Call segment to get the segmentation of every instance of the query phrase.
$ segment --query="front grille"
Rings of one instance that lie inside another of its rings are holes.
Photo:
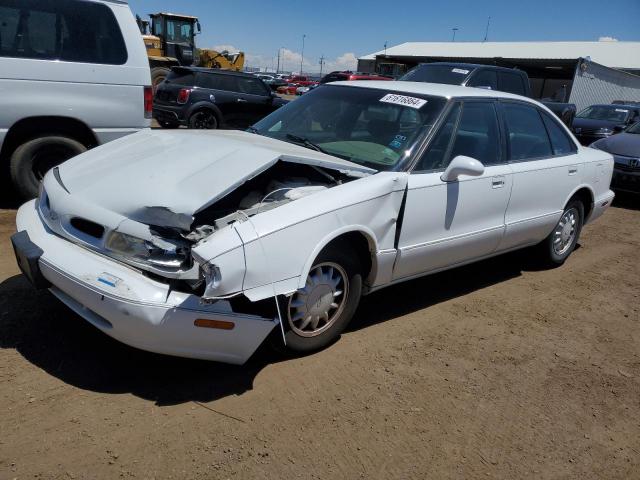
[[[78,217],[73,217],[70,222],[71,226],[77,230],[90,236],[97,239],[101,239],[105,233],[105,229],[103,226],[91,221]]]

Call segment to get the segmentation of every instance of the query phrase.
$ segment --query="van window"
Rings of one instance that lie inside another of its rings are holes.
[[[508,133],[510,156],[510,160],[519,161],[548,157],[552,156],[552,150],[548,134],[538,109],[532,106],[515,103],[504,103],[505,120]]]
[[[542,117],[551,141],[554,155],[568,155],[577,152],[577,148],[574,143],[569,137],[563,128],[558,123],[558,122],[546,113],[542,112]]]
[[[525,96],[527,95],[527,91],[523,82],[523,79],[521,75],[515,73],[505,72],[500,71],[498,75],[499,79],[499,90],[502,91],[519,95]]]
[[[58,0],[54,2],[41,0],[0,0],[0,56],[6,57],[64,61],[99,64],[123,65],[127,60],[127,51],[123,37],[113,12],[105,5],[98,3],[74,0]]]

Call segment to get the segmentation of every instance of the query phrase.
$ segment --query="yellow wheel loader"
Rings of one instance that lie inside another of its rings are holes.
[[[201,27],[197,17],[167,13],[149,14],[150,21],[142,20],[138,15],[136,19],[146,47],[151,70],[152,83],[154,91],[159,83],[163,81],[173,66],[190,66],[194,65],[209,68],[218,68],[239,71],[244,67],[244,52],[230,53],[226,51],[219,52],[209,49],[197,49],[195,45],[195,35],[201,32]]]

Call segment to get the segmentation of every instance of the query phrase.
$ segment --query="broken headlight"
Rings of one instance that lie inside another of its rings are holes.
[[[110,233],[105,243],[105,247],[112,252],[126,258],[139,263],[144,263],[161,268],[179,268],[185,265],[188,259],[188,254],[184,246],[174,244],[170,242],[161,240],[155,243],[147,240],[142,239],[123,233],[114,231]]]

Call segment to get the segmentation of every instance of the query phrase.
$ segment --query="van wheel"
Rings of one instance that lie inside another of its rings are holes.
[[[73,139],[62,136],[47,136],[31,140],[19,146],[12,155],[10,161],[10,172],[11,178],[20,196],[26,199],[34,198],[38,195],[39,185],[47,171],[67,160],[87,150],[84,145]]]
[[[547,238],[540,245],[542,259],[548,264],[552,266],[562,265],[573,251],[578,241],[584,221],[584,206],[580,200],[571,200],[567,205],[564,210],[559,221]]]
[[[285,331],[286,350],[298,353],[306,353],[321,349],[337,339],[353,317],[361,298],[362,284],[361,268],[357,259],[358,257],[349,244],[332,245],[322,251],[315,261],[307,277],[305,287],[297,291],[287,299],[286,307],[282,313]]]
[[[189,128],[194,129],[216,129],[218,126],[218,122],[217,118],[214,113],[209,110],[201,110],[196,112],[190,117],[189,122]]]
[[[163,82],[169,73],[170,69],[163,67],[155,67],[151,69],[151,75],[152,87],[154,95],[159,84]]]

